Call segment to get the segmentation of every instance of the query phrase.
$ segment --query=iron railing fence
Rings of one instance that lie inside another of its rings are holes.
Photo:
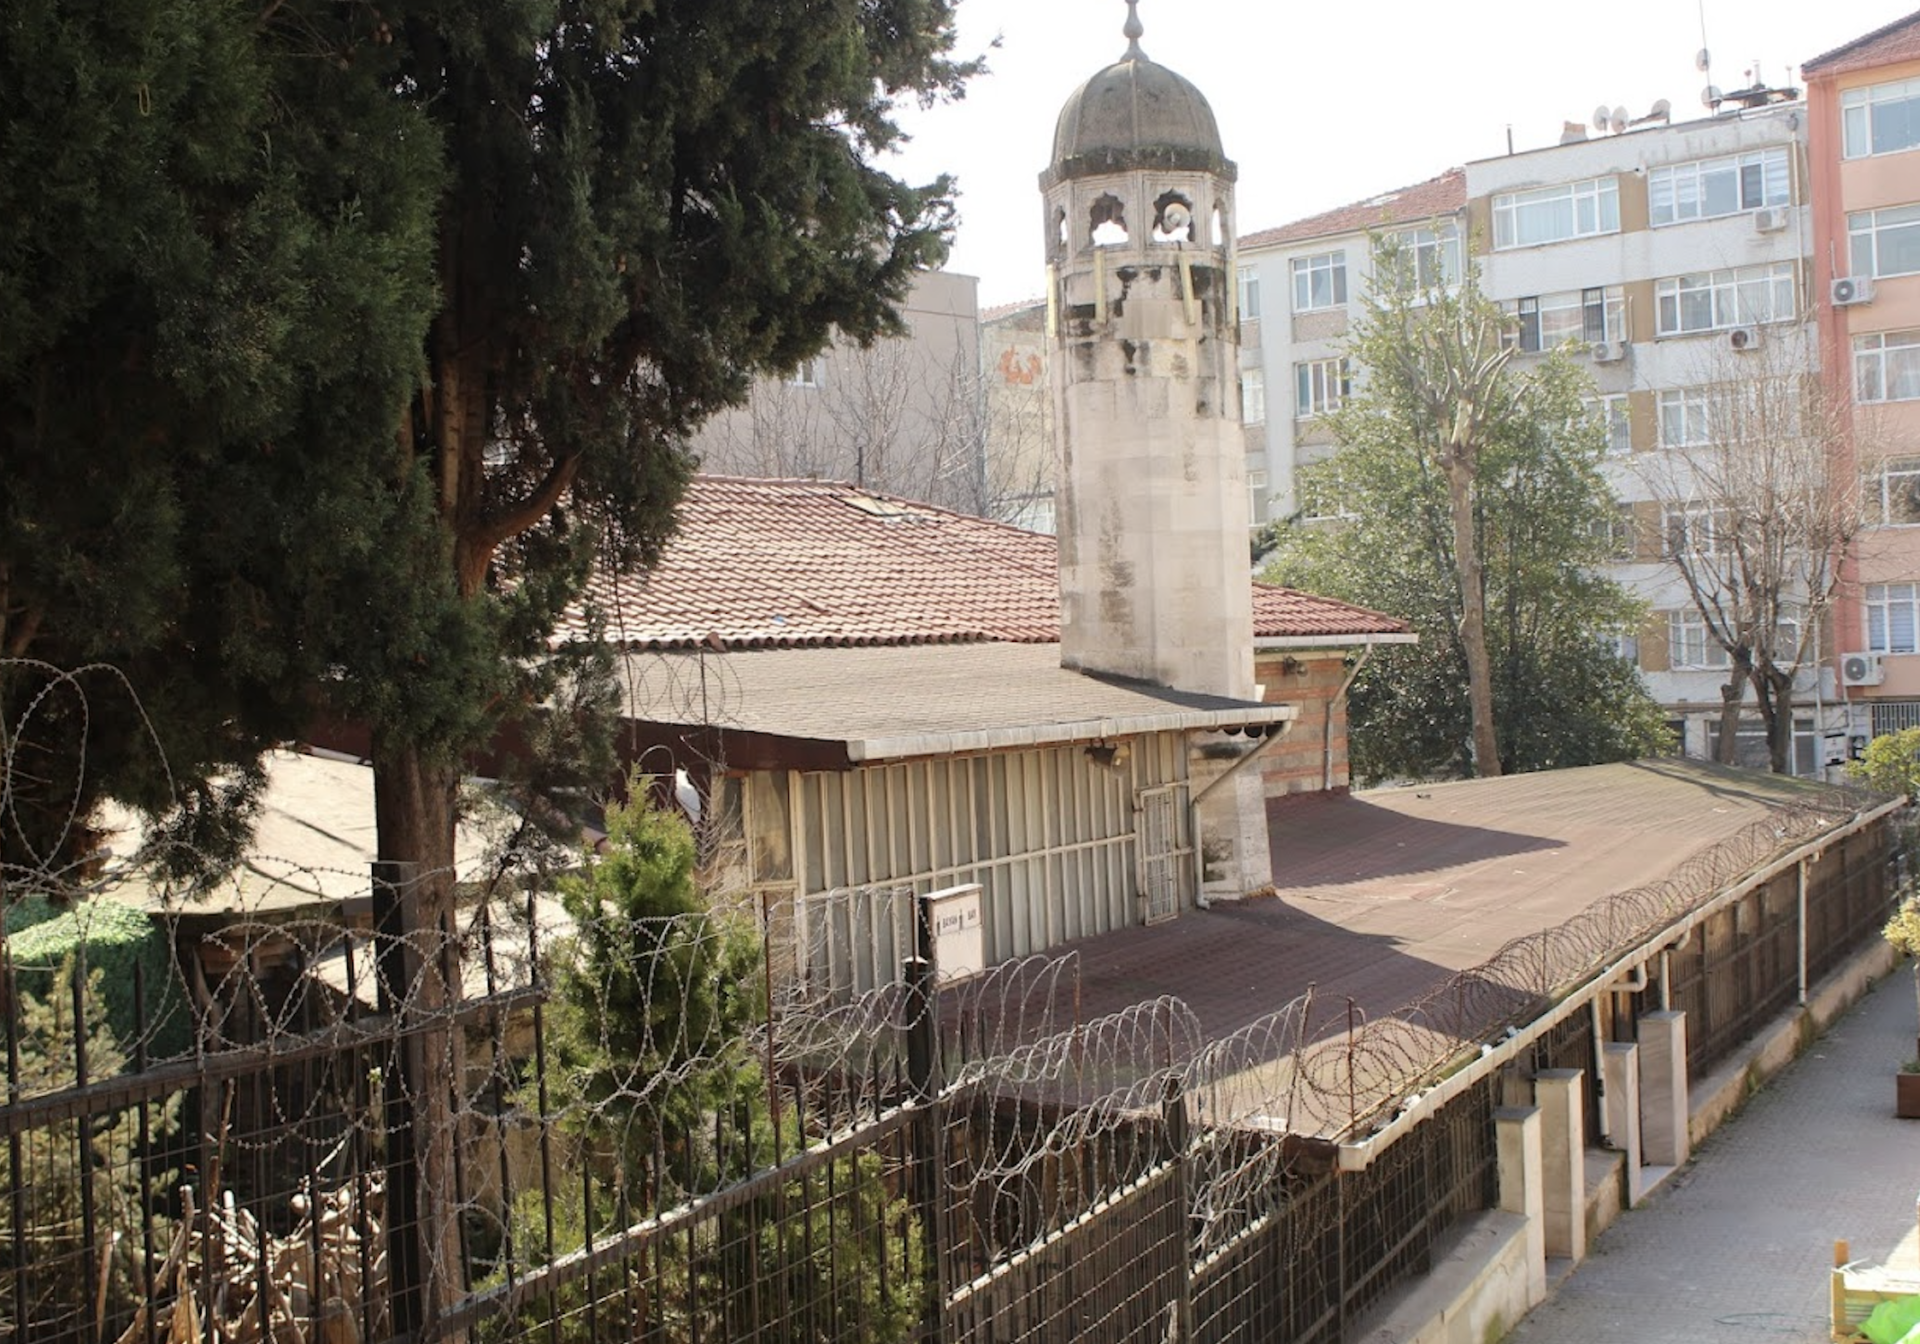
[[[7,1094],[0,1104],[0,1332],[49,1344],[437,1340],[993,1339],[1031,1337],[1335,1340],[1392,1288],[1427,1267],[1448,1228],[1493,1200],[1493,1081],[1478,1081],[1384,1149],[1363,1173],[1327,1172],[1325,1136],[1353,1130],[1591,974],[1790,848],[1835,835],[1806,869],[1805,961],[1814,976],[1877,931],[1893,894],[1882,827],[1846,834],[1846,817],[1804,809],[1773,818],[1658,888],[1622,893],[1549,935],[1521,939],[1393,1016],[1369,1021],[1301,999],[1218,1041],[1172,998],[1082,1022],[1072,958],[1034,958],[937,992],[919,960],[913,981],[827,1002],[781,988],[749,911],[654,920],[561,917],[536,894],[468,903],[456,927],[402,936],[341,921],[225,922],[195,937],[176,919],[165,963],[111,961],[85,938],[61,961],[0,963]],[[1673,957],[1670,988],[1709,1053],[1760,1021],[1799,975],[1798,868],[1794,866],[1701,921],[1696,967]],[[1543,1037],[1532,1063],[1590,1068],[1594,1041],[1583,1010]]]

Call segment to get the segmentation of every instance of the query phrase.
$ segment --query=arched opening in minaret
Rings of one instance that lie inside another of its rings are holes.
[[[1191,200],[1183,192],[1167,191],[1156,200],[1152,238],[1154,242],[1163,244],[1191,242],[1195,240],[1196,227]]]
[[[1090,210],[1090,240],[1095,247],[1105,247],[1123,245],[1130,239],[1124,215],[1124,205],[1119,198],[1111,194],[1103,194],[1094,201]]]
[[[1224,246],[1228,239],[1228,220],[1224,207],[1216,202],[1211,212],[1211,233],[1210,244],[1216,246]]]
[[[1065,257],[1069,247],[1069,232],[1065,208],[1056,207],[1052,215],[1047,244],[1047,254],[1050,259],[1058,260]]]

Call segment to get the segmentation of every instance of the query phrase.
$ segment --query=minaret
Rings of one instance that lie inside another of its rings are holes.
[[[1128,0],[1125,54],[1075,91],[1059,114],[1051,164],[1039,179],[1045,198],[1052,380],[1060,477],[1057,490],[1063,665],[1198,692],[1254,699],[1248,513],[1239,404],[1232,186],[1237,169],[1225,156],[1212,110],[1195,85],[1145,57],[1135,0]]]

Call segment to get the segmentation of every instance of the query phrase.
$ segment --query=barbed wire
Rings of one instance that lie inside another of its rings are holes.
[[[211,877],[169,860],[170,839],[73,860],[37,847],[6,867],[5,1023],[12,1054],[4,1102],[43,1167],[82,1151],[74,1115],[105,1084],[117,1099],[88,1124],[110,1180],[147,1192],[161,1172],[176,1191],[150,1231],[169,1301],[213,1300],[234,1322],[287,1310],[315,1319],[386,1280],[382,1229],[427,1216],[429,1268],[449,1280],[515,1274],[687,1204],[743,1188],[801,1153],[885,1127],[902,1107],[926,1104],[911,1058],[915,1040],[932,1043],[931,1080],[950,1127],[939,1140],[938,1175],[976,1263],[1002,1263],[1180,1153],[1192,1250],[1208,1256],[1271,1215],[1288,1196],[1299,1140],[1355,1136],[1433,1083],[1468,1052],[1532,1020],[1571,988],[1796,847],[1817,843],[1876,800],[1833,789],[1773,809],[1649,883],[1613,894],[1396,1004],[1364,1004],[1311,990],[1218,1037],[1182,998],[1165,995],[1082,1021],[1083,961],[1074,949],[1003,962],[923,996],[898,976],[921,942],[922,892],[898,882],[785,899],[731,889],[707,911],[653,918],[590,907],[551,870],[551,854],[473,851],[452,868],[457,916],[444,927],[395,933],[382,913],[405,896],[355,867],[257,846],[236,869]],[[102,679],[116,695],[133,693],[111,668],[58,670],[14,659],[0,668],[48,678],[25,702],[27,716]],[[0,736],[0,823],[25,832],[14,809],[19,719]],[[409,1147],[433,1199],[392,1197],[398,1155]],[[354,842],[297,815],[329,854]],[[76,784],[60,841],[86,824]],[[129,1283],[136,1263],[117,1250],[106,1264]]]

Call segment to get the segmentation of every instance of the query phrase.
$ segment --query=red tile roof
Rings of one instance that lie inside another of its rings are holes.
[[[1803,63],[1801,69],[1803,74],[1833,74],[1920,59],[1920,11],[1915,11]]]
[[[596,576],[587,596],[607,617],[609,639],[628,648],[666,649],[722,644],[730,648],[959,642],[1053,643],[1059,640],[1057,546],[1053,537],[833,482],[697,476],[678,511],[678,529],[651,571]],[[1255,637],[1333,637],[1405,633],[1405,624],[1379,613],[1287,589],[1254,585]],[[585,627],[577,612],[562,625],[562,634],[580,634]]]
[[[1451,168],[1439,176],[1282,226],[1242,236],[1237,243],[1241,252],[1319,237],[1354,233],[1385,225],[1423,220],[1457,213],[1465,207],[1466,195],[1464,168]]]

